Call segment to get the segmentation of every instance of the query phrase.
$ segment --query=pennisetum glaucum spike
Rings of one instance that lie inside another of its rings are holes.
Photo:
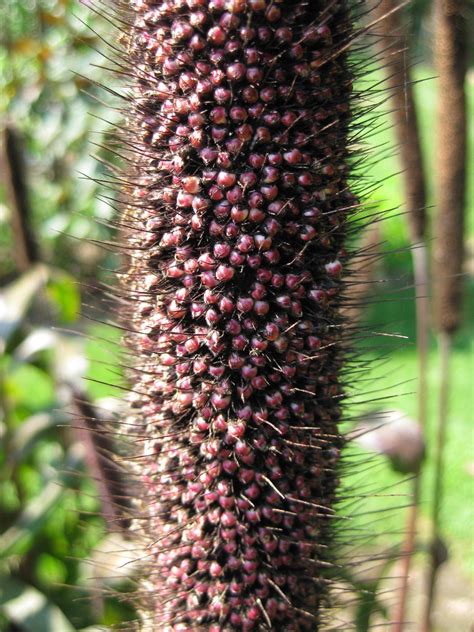
[[[334,568],[334,527],[341,451],[345,442],[342,432],[344,390],[342,375],[348,342],[343,311],[345,286],[343,278],[360,203],[351,187],[350,176],[354,73],[348,50],[355,37],[354,14],[362,9],[348,0],[318,1],[250,0],[129,0],[117,8],[130,76],[124,145],[129,153],[128,175],[121,178],[128,271],[122,278],[122,289],[129,302],[121,308],[127,344],[136,366],[130,373],[130,427],[136,434],[137,453],[133,470],[138,480],[137,517],[131,533],[148,547],[140,591],[141,629],[167,632],[281,630],[286,632],[322,629],[328,618],[329,586]]]
[[[440,512],[443,496],[444,456],[449,414],[449,380],[452,340],[462,321],[463,266],[464,248],[464,224],[466,185],[466,138],[467,124],[465,82],[467,65],[467,23],[468,3],[464,0],[436,0],[434,4],[434,41],[433,55],[439,82],[437,112],[437,144],[435,156],[435,182],[436,210],[434,222],[433,265],[432,275],[433,286],[434,320],[437,331],[440,355],[440,381],[435,449],[434,453],[435,465],[433,493],[431,501],[432,522],[430,566],[427,579],[427,597],[421,628],[423,632],[434,630],[433,611],[437,573],[440,564],[438,551],[441,538]]]

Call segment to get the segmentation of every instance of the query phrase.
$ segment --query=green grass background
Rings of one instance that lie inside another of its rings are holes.
[[[450,556],[467,575],[474,579],[474,537],[472,527],[474,520],[474,355],[473,350],[474,280],[468,276],[465,283],[464,325],[455,337],[450,369],[451,388],[449,406],[449,423],[447,435],[443,502],[441,516],[444,533]],[[399,409],[416,420],[417,408],[416,392],[418,364],[416,348],[415,317],[415,303],[412,291],[390,295],[392,290],[404,285],[411,266],[411,253],[407,250],[408,238],[405,218],[399,215],[382,222],[382,239],[385,243],[384,248],[389,252],[385,258],[384,269],[392,280],[380,297],[384,301],[369,309],[367,316],[370,323],[379,328],[381,323],[385,324],[384,330],[399,333],[407,337],[405,341],[396,340],[383,367],[373,367],[373,383],[382,395],[385,391],[389,397],[384,407]],[[422,66],[414,72],[416,101],[424,157],[430,220],[434,212],[433,187],[434,127],[437,87],[433,69]],[[426,431],[427,455],[422,477],[420,536],[423,541],[429,534],[430,503],[434,471],[433,458],[437,417],[437,398],[439,387],[439,362],[436,339],[432,335],[428,367],[428,381],[427,426]],[[376,196],[384,207],[403,209],[403,189],[398,158],[394,156],[377,163],[373,176],[382,182]],[[466,238],[469,248],[474,237],[474,120],[474,77],[471,71],[467,84],[469,120],[466,214]],[[377,530],[381,533],[394,533],[403,529],[404,511],[390,511],[377,522]],[[380,487],[395,485],[394,494],[410,491],[409,483],[396,484],[402,477],[393,473],[387,465],[381,464],[377,474]],[[370,141],[375,145],[394,146],[393,129],[385,129]],[[370,499],[364,505],[368,510],[380,507],[380,499]],[[387,499],[387,503],[396,505],[397,501]],[[391,536],[386,539],[396,540],[400,536]]]

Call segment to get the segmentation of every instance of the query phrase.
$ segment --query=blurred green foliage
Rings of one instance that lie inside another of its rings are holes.
[[[84,238],[92,240],[110,238],[110,229],[99,222],[112,216],[111,207],[100,198],[97,179],[104,178],[105,168],[91,153],[103,161],[111,159],[110,153],[100,147],[117,113],[106,105],[107,96],[98,85],[103,79],[97,30],[107,34],[107,25],[84,3],[72,0],[3,0],[0,7],[0,127],[7,124],[19,132],[30,211],[30,228],[40,248],[41,265],[37,265],[12,283],[8,282],[16,273],[15,258],[18,236],[11,231],[11,207],[4,180],[0,179],[0,277],[4,286],[0,295],[0,432],[3,444],[0,453],[0,631],[68,632],[99,624],[108,626],[130,618],[133,613],[116,599],[107,597],[110,570],[96,561],[101,549],[110,550],[110,560],[120,548],[120,541],[114,545],[101,515],[96,486],[89,473],[81,440],[72,426],[70,386],[87,370],[83,338],[51,330],[51,326],[84,328],[77,320],[82,306],[78,282],[96,282],[98,265],[108,265],[106,252]]]
[[[75,420],[69,408],[71,387],[85,368],[82,338],[49,330],[51,325],[69,325],[79,299],[77,285],[70,276],[41,264],[35,266],[13,283],[3,288],[0,294],[0,433],[2,444],[0,455],[0,631],[65,632],[82,629],[98,623],[108,626],[130,618],[132,613],[116,599],[106,595],[110,583],[99,576],[110,573],[93,562],[103,547],[107,547],[111,537],[101,516],[95,483],[87,474],[85,447],[75,429]]]
[[[10,121],[20,132],[25,144],[26,169],[34,232],[41,247],[43,258],[66,270],[83,277],[94,274],[103,252],[90,244],[78,241],[72,248],[70,235],[77,239],[85,238],[104,239],[110,232],[95,220],[110,218],[111,208],[98,197],[99,187],[95,179],[105,176],[103,167],[91,154],[95,151],[103,159],[110,157],[106,151],[92,146],[93,142],[101,145],[104,131],[110,126],[101,119],[113,120],[115,113],[113,109],[104,109],[103,101],[107,98],[96,84],[101,82],[104,73],[97,65],[102,61],[98,52],[99,39],[95,32],[98,27],[105,34],[107,30],[88,6],[76,0],[3,0],[0,10],[0,119]],[[8,216],[0,195],[2,210],[0,214],[0,252],[3,256],[3,272],[12,268],[12,236],[9,231]]]

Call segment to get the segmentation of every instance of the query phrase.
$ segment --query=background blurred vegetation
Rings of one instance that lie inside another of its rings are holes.
[[[96,498],[101,472],[86,457],[89,438],[72,426],[82,426],[76,404],[79,393],[109,415],[116,407],[117,390],[106,385],[116,380],[116,368],[101,363],[114,358],[115,331],[86,318],[98,315],[86,306],[92,301],[106,321],[109,315],[89,287],[116,265],[115,256],[95,242],[112,237],[107,223],[114,213],[99,182],[106,174],[104,164],[114,158],[101,145],[111,137],[117,114],[98,85],[103,78],[98,32],[106,35],[110,27],[84,3],[72,0],[3,0],[0,18],[0,126],[17,130],[27,186],[30,228],[40,252],[26,272],[19,276],[18,236],[12,229],[12,206],[5,169],[0,196],[0,354],[0,586],[0,631],[67,632],[127,621],[134,614],[108,589],[129,590],[131,566],[126,564],[123,578],[108,578],[117,559],[127,562],[127,545],[118,533],[118,521],[104,521],[104,508]],[[466,318],[462,331],[457,335],[452,366],[453,384],[443,514],[450,560],[446,566],[463,587],[460,596],[464,600],[474,579],[473,502],[474,457],[472,452],[473,368],[472,343],[474,332],[467,315],[474,312],[474,179],[470,178],[467,200]],[[376,390],[388,395],[386,405],[416,418],[416,380],[415,317],[412,267],[405,217],[393,212],[381,227],[382,256],[376,278],[384,279],[363,318],[372,328],[406,335],[406,342],[395,341],[389,359],[373,371]],[[417,61],[414,78],[431,207],[432,197],[433,124],[437,90],[430,54],[431,15],[430,0],[415,0],[410,5],[414,57]],[[397,155],[374,162],[371,179],[382,182],[371,198],[383,208],[404,208]],[[395,490],[392,505],[403,505],[407,484],[383,457],[377,457],[377,486]],[[401,510],[377,518],[376,531],[382,535],[374,546],[397,546],[405,519]],[[420,550],[425,542],[433,463],[428,449],[422,492]],[[384,148],[395,145],[389,122],[369,142]],[[429,372],[430,394],[437,392],[437,354],[434,342],[430,352]],[[474,120],[474,70],[470,68],[467,84],[470,118]],[[434,429],[434,397],[430,397],[426,444],[432,445]],[[468,173],[474,174],[474,127],[470,126]],[[469,612],[457,627],[444,627],[442,611],[439,630],[467,630]],[[367,358],[380,355],[375,345],[363,351]],[[364,507],[371,512],[373,498]],[[368,582],[358,588],[367,591]]]

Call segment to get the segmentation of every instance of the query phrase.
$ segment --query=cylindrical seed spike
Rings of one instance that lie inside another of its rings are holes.
[[[343,442],[337,427],[341,416],[343,346],[340,307],[347,221],[357,204],[348,186],[348,136],[352,79],[346,53],[353,32],[347,2],[296,2],[261,0],[132,0],[133,26],[129,36],[128,54],[135,77],[128,123],[138,167],[130,176],[134,183],[127,219],[136,228],[128,237],[132,252],[127,285],[131,295],[131,331],[128,339],[142,377],[133,376],[132,417],[145,439],[140,462],[142,520],[137,521],[148,542],[150,565],[144,586],[143,628],[168,632],[184,630],[315,630],[328,594],[324,570],[329,564],[338,459]]]

